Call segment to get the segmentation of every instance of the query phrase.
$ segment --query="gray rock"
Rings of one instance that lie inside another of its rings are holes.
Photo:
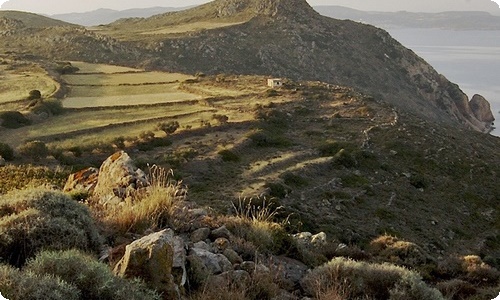
[[[205,250],[211,252],[213,252],[213,250],[211,246],[205,242],[203,241],[199,241],[201,242],[194,243],[192,248],[195,248]]]
[[[279,276],[280,280],[287,289],[288,290],[292,290],[299,286],[301,280],[309,269],[305,264],[301,262],[287,257],[277,256],[273,256],[271,262],[272,268]]]
[[[1,155],[0,157],[0,167],[2,167],[6,165],[6,161]]]
[[[222,226],[222,227],[215,229],[211,232],[211,235],[212,239],[223,238],[230,239],[231,234],[230,231],[225,227],[227,226]]]
[[[148,286],[162,293],[170,299],[180,299],[179,287],[175,284],[172,272],[174,265],[174,257],[176,249],[176,243],[173,230],[168,229],[144,237],[126,246],[125,254],[115,267],[114,272],[116,275],[127,278],[137,277],[143,279]]]
[[[235,271],[230,271],[211,277],[208,282],[209,282],[208,286],[213,286],[220,287],[224,286],[241,287],[247,287],[251,281],[251,277],[246,271],[242,270],[233,270]]]
[[[255,262],[251,261],[245,261],[241,263],[240,266],[241,269],[244,270],[250,274],[253,274],[256,268],[256,266]]]
[[[205,250],[197,248],[192,248],[190,251],[190,256],[195,256],[201,259],[203,264],[211,274],[220,274],[232,270],[232,264],[224,255],[220,254],[215,254]]]
[[[117,198],[124,199],[130,196],[136,191],[149,185],[148,179],[145,176],[144,172],[137,168],[128,154],[123,151],[119,151],[106,159],[100,167],[97,183],[94,190],[94,195],[100,198],[101,203],[105,204],[111,199]]]
[[[243,259],[239,256],[237,252],[230,248],[228,248],[223,251],[223,255],[234,265],[243,263]]]
[[[490,104],[483,96],[479,95],[475,94],[477,95],[474,95],[469,103],[471,109],[475,117],[480,121],[489,124],[493,123],[495,120],[494,116],[492,112]]]
[[[191,242],[195,243],[206,240],[210,235],[211,232],[209,228],[199,228],[191,233],[190,238]]]

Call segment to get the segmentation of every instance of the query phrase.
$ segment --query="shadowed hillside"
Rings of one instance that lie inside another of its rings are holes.
[[[472,116],[466,95],[455,85],[439,74],[423,60],[390,37],[388,33],[374,27],[349,21],[340,21],[319,15],[304,0],[286,1],[225,1],[219,0],[189,10],[161,15],[139,20],[123,20],[102,28],[102,33],[145,46],[158,57],[146,65],[150,67],[193,73],[200,71],[211,74],[224,73],[272,75],[304,80],[318,80],[355,87],[366,93],[379,97],[403,110],[420,115],[437,122],[458,123],[480,131],[488,131],[491,124],[478,120]]]

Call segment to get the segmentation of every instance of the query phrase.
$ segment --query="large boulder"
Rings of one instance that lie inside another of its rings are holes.
[[[93,193],[98,181],[99,170],[96,168],[90,167],[77,172],[70,175],[64,187],[64,192],[81,191],[91,194]]]
[[[490,124],[494,122],[495,120],[493,113],[492,113],[490,104],[485,98],[480,95],[475,94],[472,98],[469,104],[472,111],[474,115],[479,121]]]
[[[141,170],[137,168],[132,160],[127,153],[123,151],[119,151],[108,158],[104,161],[100,168],[97,182],[93,194],[99,198],[101,203],[105,204],[122,201],[128,197],[133,195],[136,191],[149,185],[149,184],[146,174]]]
[[[211,274],[220,274],[224,272],[231,271],[232,269],[232,265],[230,261],[224,255],[220,254],[216,254],[211,252],[204,249],[196,248],[192,248],[190,251],[190,256],[198,258],[196,260],[201,262],[206,270]]]
[[[127,278],[135,277],[143,279],[150,287],[164,294],[166,299],[180,299],[180,295],[178,286],[175,282],[173,274],[175,265],[184,264],[185,260],[185,251],[179,240],[171,229],[167,229],[144,237],[126,246],[125,254],[115,267],[114,272],[116,275]],[[176,250],[178,255],[184,251],[184,258],[176,257]],[[186,274],[181,277],[185,280]]]

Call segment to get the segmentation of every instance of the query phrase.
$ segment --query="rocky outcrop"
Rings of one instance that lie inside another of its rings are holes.
[[[469,103],[469,105],[475,117],[480,121],[487,124],[492,124],[495,120],[493,113],[492,114],[490,103],[482,96],[477,94],[475,95],[474,95]]]
[[[141,170],[137,168],[132,160],[126,152],[121,151],[114,154],[104,161],[100,168],[96,186],[94,190],[93,195],[99,198],[101,203],[117,203],[133,195],[136,191],[149,185],[149,184],[146,174]]]
[[[125,254],[115,267],[114,272],[116,275],[127,278],[131,278],[135,277],[143,279],[151,288],[163,293],[166,299],[180,299],[180,294],[178,286],[174,281],[173,270],[176,263],[184,263],[185,257],[183,259],[179,251],[180,249],[177,241],[172,230],[168,229],[147,236],[132,243],[126,246]]]
[[[99,170],[96,168],[90,167],[74,173],[69,176],[63,189],[65,193],[66,192],[81,191],[91,194],[93,193],[98,181]]]

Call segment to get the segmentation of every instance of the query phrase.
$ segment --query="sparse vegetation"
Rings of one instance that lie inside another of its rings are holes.
[[[52,276],[63,280],[72,286],[76,287],[79,292],[79,299],[104,299],[114,300],[127,299],[146,300],[160,299],[159,295],[149,289],[142,283],[136,280],[129,281],[125,279],[117,277],[113,274],[107,265],[99,262],[91,256],[76,250],[69,250],[65,251],[44,251],[28,262],[23,271],[42,276]]]
[[[14,157],[14,151],[8,144],[0,142],[0,156],[4,158],[6,160],[12,160]]]
[[[172,172],[157,166],[151,167],[149,177],[151,184],[148,188],[138,193],[132,198],[126,200],[121,206],[102,207],[97,204],[96,209],[100,211],[98,214],[102,216],[102,221],[107,224],[114,232],[123,234],[128,232],[141,233],[148,229],[154,230],[162,228],[173,222],[173,216],[176,209],[181,205],[185,195],[185,192],[182,185],[174,181],[172,177]]]
[[[29,141],[22,145],[17,149],[20,154],[24,156],[28,157],[37,161],[41,159],[46,158],[49,153],[49,150],[45,143],[44,143],[40,141]]]
[[[6,128],[13,129],[14,129],[29,125],[31,124],[31,121],[26,118],[23,114],[17,111],[6,111],[4,112],[0,112],[0,121],[1,119],[0,125]]]
[[[14,191],[0,197],[0,245],[2,261],[17,266],[22,266],[26,260],[32,257],[41,250],[60,250],[76,248],[92,252],[99,251],[101,244],[101,238],[87,208],[81,204],[77,203],[67,196],[59,192],[41,189],[28,189],[20,191]]]
[[[424,299],[436,300],[440,299],[444,299],[440,292],[426,285],[422,280],[419,275],[407,269],[387,264],[372,264],[364,262],[358,262],[343,258],[336,258],[328,263],[315,269],[304,278],[304,288],[308,294],[318,299],[328,299],[327,296],[334,295],[340,299],[361,299],[365,298],[378,299],[411,299],[415,300]]]

